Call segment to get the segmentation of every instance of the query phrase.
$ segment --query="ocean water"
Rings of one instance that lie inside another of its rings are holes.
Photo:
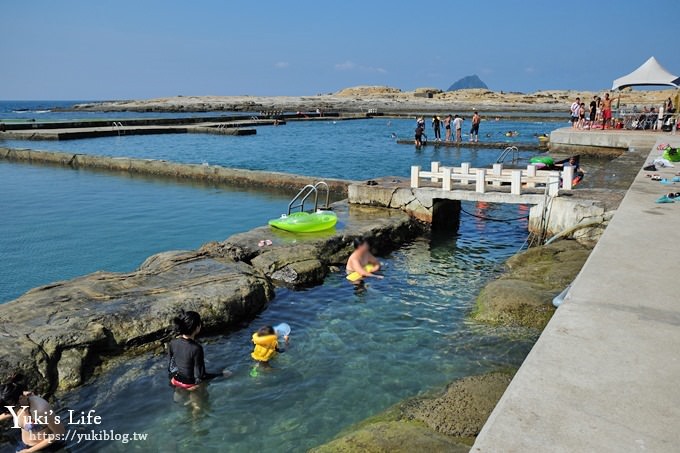
[[[341,273],[331,274],[322,286],[298,292],[280,289],[270,307],[248,326],[204,341],[208,369],[217,372],[227,367],[235,374],[230,378],[213,381],[209,387],[209,409],[197,416],[180,403],[175,402],[167,381],[167,360],[162,354],[121,360],[114,370],[79,389],[62,401],[63,406],[77,411],[95,409],[104,422],[95,429],[112,430],[117,433],[148,433],[148,441],[125,444],[114,442],[76,445],[72,451],[279,452],[302,452],[331,439],[343,429],[401,400],[442,386],[452,379],[520,365],[536,338],[532,333],[480,326],[466,319],[481,286],[499,270],[499,265],[519,248],[525,237],[524,225],[488,222],[465,216],[458,234],[416,240],[383,259],[385,280],[370,280],[366,292],[357,292]],[[292,328],[290,347],[272,362],[274,369],[252,377],[250,336],[259,326],[287,322]],[[517,217],[519,207],[504,206],[481,211],[494,217]]]
[[[361,180],[383,176],[409,176],[411,164],[429,168],[431,161],[438,160],[447,165],[469,162],[476,166],[486,166],[496,161],[503,148],[489,149],[455,148],[429,146],[417,151],[414,146],[397,144],[391,134],[412,139],[415,126],[414,120],[377,118],[367,120],[308,122],[293,122],[277,127],[270,126],[257,128],[257,135],[241,137],[191,134],[121,136],[65,141],[34,141],[0,140],[0,146],[41,149],[113,156],[121,156],[167,160],[186,163],[205,163],[256,170],[279,171],[314,176]],[[480,127],[481,140],[486,141],[516,143],[537,141],[533,134],[547,133],[556,126],[552,123],[505,121],[484,121]],[[536,151],[519,151],[524,160],[536,155]],[[520,132],[517,137],[505,137],[504,133],[511,130]],[[432,130],[427,130],[430,140],[434,137]],[[470,127],[466,124],[464,132]]]
[[[135,177],[116,174],[12,163],[0,159],[0,303],[13,299],[33,287],[99,270],[116,271],[131,271],[151,254],[176,249],[193,249],[208,241],[225,239],[232,234],[265,224],[267,219],[279,216],[288,204],[288,195],[275,194],[217,187],[187,181],[181,182]]]

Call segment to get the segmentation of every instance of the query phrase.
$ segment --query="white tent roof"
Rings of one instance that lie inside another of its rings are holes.
[[[634,71],[627,75],[617,79],[613,83],[612,90],[622,89],[631,86],[660,86],[658,85],[680,87],[680,77],[672,74],[659,64],[659,62],[652,56],[647,61]]]

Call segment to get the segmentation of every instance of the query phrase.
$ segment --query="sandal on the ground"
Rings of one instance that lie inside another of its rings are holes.
[[[663,195],[656,200],[656,203],[673,203],[676,201],[672,198],[668,197],[668,195]]]

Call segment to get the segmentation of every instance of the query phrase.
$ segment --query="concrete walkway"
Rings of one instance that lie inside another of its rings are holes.
[[[592,154],[606,154],[631,148],[640,149],[649,149],[659,139],[663,140],[667,137],[672,137],[669,133],[660,131],[642,130],[624,130],[616,129],[600,130],[596,129],[590,130],[581,130],[568,127],[553,130],[550,135],[550,151],[557,152]]]
[[[655,199],[669,191],[680,192],[680,183],[664,186],[645,177],[648,172],[640,171],[609,226],[574,283],[565,303],[557,311],[508,388],[478,437],[471,452],[669,452],[680,450],[680,295],[678,276],[680,270],[680,203],[654,204]],[[674,168],[658,171],[662,176],[671,177],[680,170],[680,164]],[[664,135],[660,140],[680,146],[680,138]],[[661,154],[654,149],[650,154],[650,159]]]

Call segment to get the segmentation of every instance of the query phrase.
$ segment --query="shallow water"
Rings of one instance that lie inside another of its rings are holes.
[[[62,403],[76,410],[96,409],[105,422],[98,429],[111,429],[119,433],[146,432],[150,438],[143,444],[100,443],[77,446],[74,450],[103,451],[227,451],[241,452],[260,451],[300,452],[329,440],[344,428],[378,412],[403,399],[439,387],[456,378],[519,365],[536,339],[525,332],[483,327],[465,319],[482,284],[498,271],[500,262],[518,250],[526,235],[524,225],[484,222],[465,215],[458,238],[451,234],[433,239],[420,239],[385,257],[385,280],[371,280],[367,290],[359,294],[339,273],[331,275],[322,286],[299,292],[279,290],[273,304],[249,326],[221,337],[204,339],[209,370],[218,371],[227,367],[235,373],[232,378],[215,381],[209,386],[210,410],[195,419],[187,408],[173,402],[172,392],[167,383],[165,356],[143,356],[122,361],[114,370],[72,394]],[[274,370],[251,377],[250,336],[260,325],[288,322],[293,329],[289,350],[274,360]],[[483,212],[494,217],[517,217],[518,208],[506,206]],[[465,210],[474,211],[475,205],[467,205]]]
[[[117,271],[130,271],[152,254],[174,249],[193,249],[208,241],[225,239],[232,234],[265,224],[267,219],[280,216],[287,204],[289,196],[211,186],[189,181],[180,182],[117,174],[12,163],[0,159],[0,303],[13,299],[30,288],[100,270]]]
[[[383,176],[409,176],[411,164],[429,168],[431,160],[438,160],[447,165],[469,162],[476,166],[486,166],[496,161],[502,149],[476,149],[464,148],[427,147],[417,151],[414,146],[396,144],[391,134],[412,139],[415,126],[414,120],[376,118],[369,120],[293,122],[277,127],[257,127],[257,135],[237,137],[199,134],[143,135],[99,138],[65,141],[36,141],[0,140],[0,146],[28,148],[114,156],[160,159],[188,163],[206,163],[246,169],[276,171],[321,177],[353,179],[368,179]],[[548,132],[556,127],[554,123],[502,121],[484,121],[480,129],[481,141],[517,143],[537,141],[533,134]],[[504,137],[507,130],[517,130],[521,134],[516,137]],[[525,151],[520,154],[525,160],[534,155],[537,151]],[[434,136],[428,122],[427,133],[431,141]],[[469,129],[469,121],[464,126],[464,133]]]

